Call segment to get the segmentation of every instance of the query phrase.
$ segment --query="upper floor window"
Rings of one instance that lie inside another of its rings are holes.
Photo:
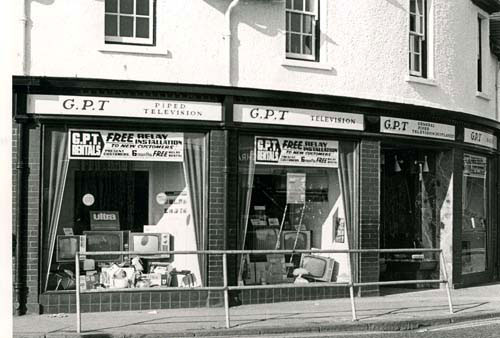
[[[482,29],[483,19],[480,17],[478,17],[478,37],[477,42],[478,40],[477,57],[477,90],[478,92],[482,92],[482,34]]]
[[[137,44],[146,44],[153,45],[154,0],[105,0],[105,41],[108,42]]]
[[[410,19],[409,42],[409,67],[410,75],[427,78],[427,41],[426,37],[427,33],[427,19],[426,0],[410,0]]]
[[[286,0],[286,54],[287,58],[319,61],[319,0]]]

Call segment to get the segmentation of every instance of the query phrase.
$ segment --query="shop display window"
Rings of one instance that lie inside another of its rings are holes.
[[[178,286],[195,287],[204,285],[205,264],[203,255],[178,255],[161,253],[168,250],[188,251],[205,249],[206,221],[205,213],[206,157],[206,139],[204,134],[51,128],[46,128],[43,147],[44,151],[42,262],[43,286],[46,291],[75,289],[75,254],[80,251],[80,282],[82,290],[105,290],[109,288],[141,288]],[[91,252],[104,252],[93,256]]]
[[[356,194],[355,144],[351,142],[341,142],[334,140],[328,140],[250,135],[241,135],[239,143],[239,186],[240,234],[239,247],[249,250],[337,250],[348,249],[352,238],[352,228],[354,224],[354,210]],[[350,264],[348,254],[320,253],[313,255],[299,253],[274,255],[256,253],[241,258],[238,278],[240,283],[251,284],[273,284],[295,282],[294,269],[314,269],[300,275],[311,282],[350,280]]]
[[[452,152],[394,144],[383,145],[381,156],[381,209],[380,248],[385,249],[409,249],[422,248],[431,249],[440,248],[441,231],[450,232],[452,228]],[[439,277],[439,254],[430,252],[415,252],[411,253],[380,253],[380,279],[384,281],[397,280],[434,279]],[[417,285],[417,287],[426,287],[432,285]]]
[[[481,272],[485,271],[487,266],[487,257],[488,201],[489,197],[487,185],[488,175],[488,162],[486,157],[469,154],[464,154],[463,189],[462,246],[462,274],[467,274]]]

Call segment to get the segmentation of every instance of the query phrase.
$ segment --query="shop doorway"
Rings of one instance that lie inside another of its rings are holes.
[[[443,158],[442,153],[430,149],[401,146],[388,145],[382,147],[381,160],[381,219],[380,248],[440,248],[440,210],[445,194],[440,177],[444,175],[446,170],[441,167]],[[402,253],[380,254],[380,281],[437,279],[439,275],[439,258],[435,253]],[[405,288],[427,288],[439,286],[425,283],[416,285],[406,285]]]

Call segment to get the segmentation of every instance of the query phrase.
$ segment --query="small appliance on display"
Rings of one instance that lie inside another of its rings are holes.
[[[316,280],[321,281],[328,282],[332,281],[332,277],[334,272],[335,265],[335,261],[333,258],[316,255],[303,254],[301,258],[300,267],[306,269],[309,273],[307,277]]]
[[[59,263],[70,262],[74,262],[76,252],[86,252],[86,236],[76,235],[58,235],[57,238],[57,242],[56,261]],[[80,259],[84,259],[81,256]]]
[[[278,229],[266,227],[267,228],[258,228],[253,231],[253,246],[254,250],[274,250],[279,234]]]
[[[142,253],[156,253],[162,251],[170,251],[170,233],[130,233],[129,240],[129,249],[131,252]],[[159,256],[168,258],[171,255],[167,254],[162,254]],[[155,256],[147,255],[151,258],[157,257]]]
[[[282,239],[281,245],[281,249],[286,250],[309,250],[311,247],[311,231],[305,230],[299,231],[283,231],[281,241]]]
[[[124,233],[129,233],[122,231],[84,231],[84,235],[86,236],[86,252],[104,252],[117,251],[119,252],[124,250]],[[98,262],[112,262],[119,263],[124,260],[124,256],[121,254],[104,254],[102,255],[94,255],[88,256]]]
[[[92,231],[116,231],[120,230],[119,213],[118,211],[90,211],[90,227]]]

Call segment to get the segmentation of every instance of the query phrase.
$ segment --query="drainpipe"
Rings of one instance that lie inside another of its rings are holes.
[[[23,225],[24,201],[23,195],[24,189],[24,180],[26,169],[26,163],[24,162],[25,148],[25,120],[17,120],[17,152],[16,167],[17,171],[16,176],[16,204],[15,247],[15,268],[16,272],[14,278],[14,289],[17,300],[16,313],[18,315],[23,315],[26,311],[26,306],[25,291],[26,287],[22,272],[23,268],[22,260],[23,260],[22,246],[23,240],[23,234],[22,223]],[[26,101],[26,95],[17,93],[16,96],[16,109],[23,110],[19,107],[23,107]],[[16,115],[20,112],[17,110]]]
[[[21,36],[19,48],[18,53],[19,51],[19,59],[21,63],[19,69],[21,75],[27,75],[27,64],[28,66],[27,57],[27,53],[28,45],[27,47],[28,37],[27,39],[28,33],[28,25],[29,21],[28,10],[28,0],[21,0],[20,5],[20,19],[19,19],[21,26]]]
[[[224,29],[223,38],[225,42],[226,61],[227,71],[227,80],[226,82],[228,86],[231,86],[231,13],[233,9],[239,2],[239,0],[232,0],[225,13],[225,25]]]
[[[26,286],[23,280],[22,273],[22,231],[23,216],[24,208],[23,199],[25,167],[24,157],[24,148],[25,120],[17,120],[17,156],[16,167],[17,171],[16,178],[16,205],[15,244],[15,272],[13,286],[17,300],[16,315],[23,315],[26,311],[26,305],[25,292]],[[28,13],[29,0],[21,0],[20,5],[20,17],[21,31],[20,44],[18,48],[20,64],[19,71],[24,76],[28,74],[27,52],[28,48],[27,44],[28,40],[28,24],[29,20]],[[17,93],[15,97],[16,116],[22,111],[26,112],[26,95]]]

